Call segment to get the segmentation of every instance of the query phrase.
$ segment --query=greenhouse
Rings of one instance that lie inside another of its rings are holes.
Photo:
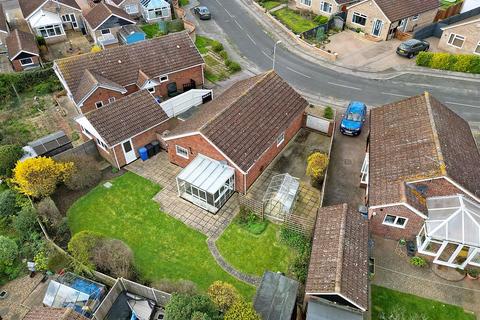
[[[434,257],[434,263],[451,267],[463,269],[468,265],[480,266],[480,205],[462,195],[454,195],[456,196],[437,197],[427,199],[428,217],[417,238],[418,252],[427,255]]]
[[[300,184],[299,179],[287,174],[279,174],[272,177],[272,179],[264,195],[263,200],[264,214],[269,217],[277,220],[284,221],[285,216],[292,213],[299,189]]]

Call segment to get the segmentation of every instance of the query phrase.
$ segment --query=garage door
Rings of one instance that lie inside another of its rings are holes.
[[[311,115],[307,115],[306,126],[308,128],[319,131],[324,133],[328,133],[329,129],[330,122],[327,120],[316,117]]]

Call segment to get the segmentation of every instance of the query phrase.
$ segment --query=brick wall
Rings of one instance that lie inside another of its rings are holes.
[[[353,7],[348,12],[347,16],[346,25],[351,28],[359,28],[367,34],[371,34],[372,32],[373,24],[376,18],[377,19],[384,21],[381,33],[379,38],[383,40],[387,40],[388,33],[390,28],[390,24],[386,16],[385,16],[374,2],[371,0]],[[352,18],[354,12],[361,14],[367,15],[366,21],[366,25],[364,26],[359,25],[352,22]]]
[[[372,209],[369,211],[370,221],[369,225],[371,233],[386,238],[395,240],[406,239],[414,239],[419,232],[424,223],[424,219],[403,205]],[[386,225],[383,224],[384,219],[387,214],[404,217],[408,219],[405,228],[399,228]]]
[[[443,178],[433,179],[428,181],[424,181],[410,184],[410,185],[415,186],[426,186],[426,193],[425,195],[427,198],[430,197],[447,196],[459,194],[464,194],[464,192],[459,189],[447,180]]]
[[[83,104],[80,109],[83,114],[96,109],[96,102],[102,101],[104,106],[108,104],[108,100],[113,97],[116,99],[120,99],[125,96],[120,92],[103,88],[98,88],[91,96],[87,98]]]
[[[439,41],[438,48],[441,50],[449,52],[455,54],[473,54],[477,46],[480,41],[480,32],[478,27],[478,23],[472,23],[467,25],[459,26],[448,29],[444,31]],[[450,45],[448,43],[449,38],[452,33],[465,37],[465,40],[462,48],[457,48]]]
[[[15,71],[19,72],[24,70],[24,67],[21,65],[20,60],[15,60],[11,61],[13,68]],[[40,61],[39,62],[39,57],[35,56],[31,56],[30,58],[31,58],[34,64],[39,65]]]
[[[413,22],[412,17],[408,18],[408,22],[406,31],[408,32],[412,32],[434,22],[435,17],[438,11],[438,9],[434,9],[420,14],[419,15],[418,19],[414,21]]]

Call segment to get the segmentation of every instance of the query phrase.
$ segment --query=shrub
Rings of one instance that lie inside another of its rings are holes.
[[[480,274],[480,270],[477,268],[468,268],[467,270],[466,268],[466,273],[470,276],[474,278],[477,278]]]
[[[46,41],[44,37],[42,36],[36,36],[36,39],[38,46],[44,46],[46,45]]]
[[[430,52],[423,52],[423,51],[419,53],[416,58],[416,63],[418,66],[429,67],[430,67],[432,58],[433,58],[434,53]]]
[[[297,231],[291,229],[287,227],[283,226],[281,229],[280,236],[281,241],[287,245],[295,249],[300,252],[304,251],[306,247],[309,243],[310,242],[307,237],[303,234]]]
[[[20,248],[21,254],[24,258],[26,258],[30,260],[34,258],[37,253],[45,249],[45,243],[44,239],[40,233],[38,232],[33,232],[29,234],[28,234],[24,240]]]
[[[23,155],[23,151],[21,147],[16,145],[0,145],[0,177],[10,177],[12,169],[14,168],[16,163]]]
[[[48,256],[47,266],[47,270],[54,271],[52,272],[57,272],[64,268],[65,268],[70,264],[70,260],[66,254],[61,253],[55,249],[53,249],[51,253]]]
[[[332,108],[333,107],[327,106],[324,110],[324,115],[323,113],[324,118],[332,120],[334,117],[334,112]]]
[[[38,215],[43,218],[41,219],[44,221],[49,225],[54,227],[58,227],[62,222],[62,216],[54,201],[49,197],[47,197],[43,199],[37,204],[37,209]]]
[[[241,68],[240,64],[234,61],[231,61],[229,65],[228,66],[229,69],[231,73],[239,72],[241,69]]]
[[[225,62],[225,66],[230,67],[230,64],[234,62],[233,61],[229,59],[226,59]]]
[[[261,320],[260,316],[258,315],[254,309],[251,304],[246,302],[241,299],[240,299],[234,304],[233,304],[231,308],[225,313],[224,320]]]
[[[447,70],[451,70],[453,67],[456,60],[453,55],[451,55],[447,53],[436,53],[432,58],[431,64],[431,68],[438,69]]]
[[[85,156],[79,156],[75,157],[69,157],[64,160],[68,163],[73,163],[74,165],[73,169],[70,175],[64,181],[66,186],[71,190],[82,190],[96,185],[100,182],[101,178],[101,173],[98,169],[95,162],[92,158]]]
[[[41,251],[37,253],[34,258],[35,265],[35,269],[38,271],[46,271],[47,269],[48,263],[48,259],[46,253],[43,251]]]
[[[213,303],[208,296],[200,295],[195,295],[193,296],[184,294],[180,294],[174,293],[171,298],[165,309],[165,318],[171,320],[182,320],[191,319],[194,314],[200,313],[208,317],[213,320],[222,319],[218,311]]]
[[[174,293],[192,295],[198,294],[198,290],[196,285],[194,282],[187,280],[183,280],[183,279],[176,281],[169,279],[162,279],[157,281],[152,284],[153,287],[165,292],[173,294]]]
[[[419,66],[434,68],[435,69],[448,70],[460,72],[476,73],[480,73],[480,57],[476,55],[470,55],[442,53],[420,52],[416,60],[416,64]]]
[[[298,251],[298,255],[290,266],[289,271],[296,277],[299,282],[305,283],[308,271],[308,267],[310,259],[311,250],[311,246],[310,239],[303,234],[297,231],[288,228],[284,226],[281,230],[280,237],[281,241],[291,247]]]
[[[104,238],[104,236],[98,233],[91,231],[84,230],[79,232],[72,237],[68,244],[68,250],[74,259],[88,269],[93,270],[95,266],[92,260],[92,254],[93,250],[99,245]],[[78,270],[81,270],[81,266],[77,265],[74,267]]]
[[[100,46],[96,45],[92,46],[92,47],[90,51],[93,53],[101,52],[102,50],[102,48]]]
[[[37,220],[37,214],[35,209],[31,207],[24,207],[13,220],[13,225],[17,233],[20,240],[25,241],[29,238],[31,234],[39,231],[39,226]]]
[[[329,19],[328,17],[320,15],[317,16],[312,20],[319,25],[322,25],[328,23]]]
[[[209,297],[219,310],[224,313],[240,298],[240,296],[236,288],[232,285],[228,283],[220,281],[216,281],[210,285],[207,292]]]
[[[307,159],[307,165],[306,174],[311,177],[312,181],[320,181],[323,179],[325,171],[328,166],[329,160],[327,154],[319,152],[313,152]]]
[[[309,244],[305,247],[304,251],[299,254],[295,259],[290,267],[290,271],[294,276],[295,274],[296,279],[302,283],[305,283],[307,278],[309,262],[310,262],[311,248]]]
[[[425,259],[421,257],[415,256],[410,259],[410,264],[417,267],[424,267],[428,264],[427,263]]]
[[[116,239],[103,239],[97,246],[93,248],[93,252],[91,254],[91,260],[97,268],[107,271],[111,275],[117,278],[121,277],[126,278],[130,278],[133,270],[133,252],[123,241]]]
[[[15,276],[14,264],[19,252],[18,247],[15,241],[7,237],[0,235],[0,274],[4,274],[10,277]]]
[[[224,50],[223,44],[215,40],[213,40],[212,43],[212,47],[213,51],[218,52],[216,53],[220,53],[223,49]]]
[[[224,50],[223,50],[219,52],[219,54],[224,60],[228,59],[228,53]]]
[[[17,203],[17,196],[15,192],[11,190],[6,190],[0,193],[0,217],[5,216],[9,216],[17,214],[20,209]]]

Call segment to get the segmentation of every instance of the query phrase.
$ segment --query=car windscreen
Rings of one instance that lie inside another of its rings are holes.
[[[205,14],[209,12],[207,8],[201,8],[199,11],[200,13]]]
[[[403,43],[399,45],[399,48],[405,50],[411,48],[411,46],[407,44]]]
[[[348,113],[346,116],[347,121],[348,120],[355,121],[361,121],[361,115],[356,113]]]

